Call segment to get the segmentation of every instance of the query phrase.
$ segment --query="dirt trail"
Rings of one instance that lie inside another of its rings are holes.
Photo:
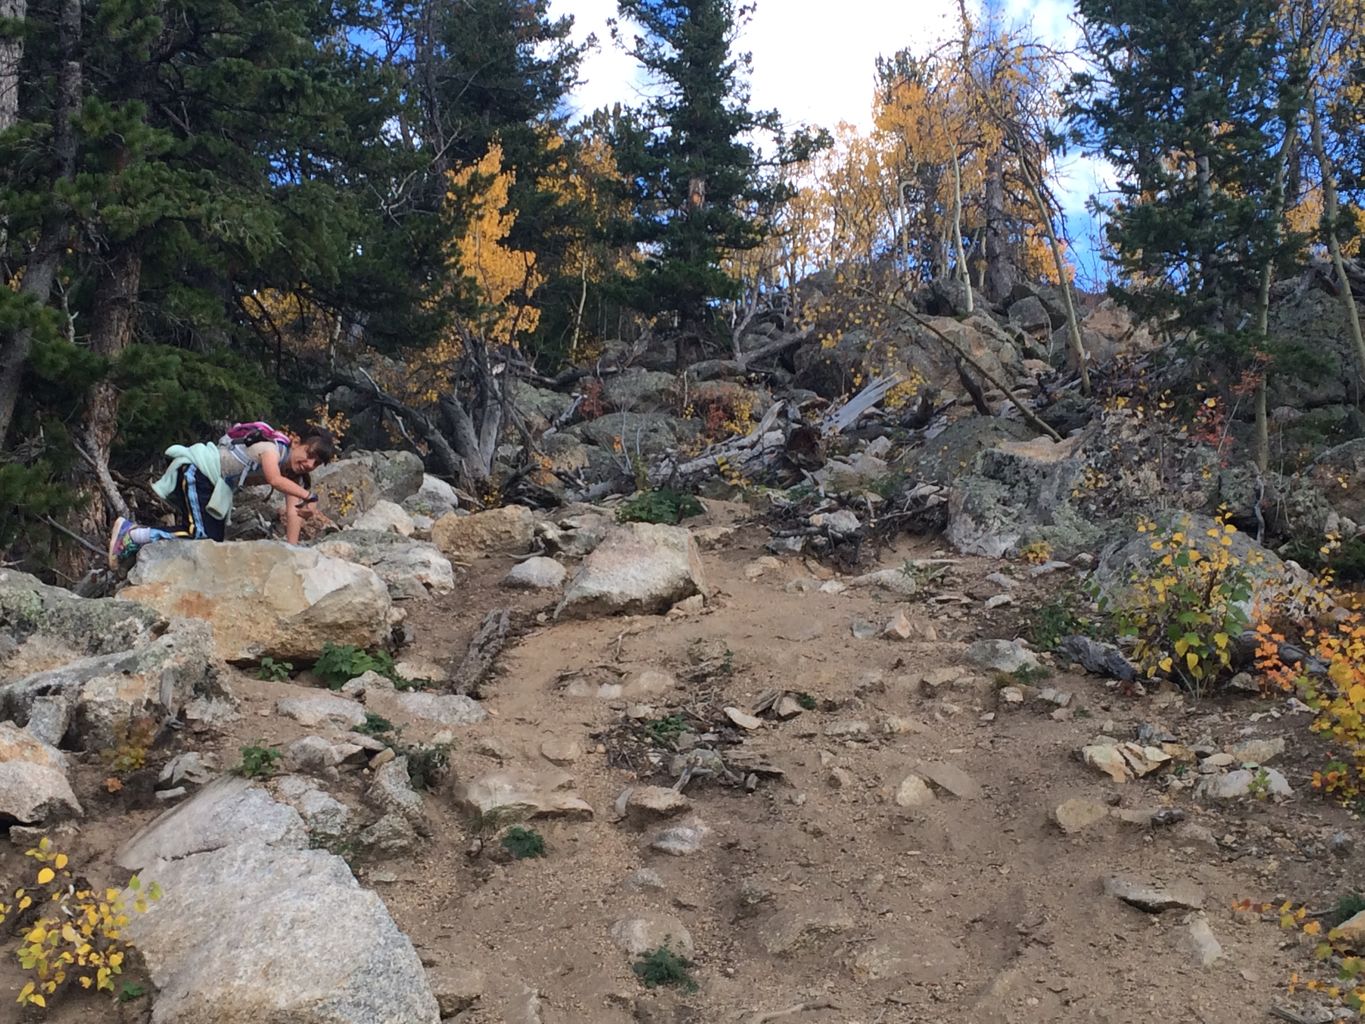
[[[1262,1019],[1303,957],[1273,925],[1237,922],[1229,906],[1243,898],[1323,904],[1361,876],[1361,855],[1329,855],[1327,837],[1351,825],[1344,815],[1312,798],[1293,752],[1306,733],[1303,718],[1271,718],[1269,703],[1188,702],[1173,694],[1128,698],[1096,679],[1058,673],[1046,683],[1075,695],[1069,711],[1054,718],[1042,704],[996,710],[991,679],[926,697],[917,681],[923,671],[962,664],[965,645],[976,638],[1016,636],[1019,611],[1048,598],[1059,582],[1028,580],[1025,566],[963,559],[935,587],[943,593],[974,593],[988,574],[1004,570],[1020,579],[1013,607],[907,601],[863,589],[821,594],[809,565],[791,558],[755,579],[746,571],[763,552],[758,529],[741,530],[703,560],[716,596],[701,615],[553,623],[551,599],[516,595],[509,602],[530,627],[504,654],[483,696],[491,718],[459,732],[452,763],[457,779],[503,768],[555,769],[539,752],[546,739],[576,740],[586,752],[567,769],[578,793],[596,809],[592,821],[538,821],[549,856],[505,865],[467,856],[472,827],[449,798],[453,779],[427,801],[432,833],[412,859],[356,864],[359,878],[379,892],[428,965],[467,968],[483,997],[458,1020],[472,1024],[750,1021],[796,1004],[835,1005],[778,1018],[800,1024],[966,1021],[1199,1022],[1233,1024]],[[749,791],[698,780],[685,790],[708,831],[700,851],[678,858],[648,848],[652,833],[616,821],[613,806],[625,786],[669,782],[614,734],[632,701],[569,696],[564,683],[653,669],[685,676],[703,652],[725,652],[709,677],[649,699],[651,719],[725,703],[745,708],[770,687],[810,694],[817,708],[746,734],[744,746],[786,773]],[[1186,741],[1286,735],[1291,751],[1285,770],[1299,795],[1285,806],[1253,801],[1210,812],[1150,779],[1119,786],[1081,764],[1073,753],[1100,730],[1127,739],[1143,721],[1157,722]],[[497,583],[509,561],[475,564],[453,596],[410,610],[411,656],[455,662],[487,609],[510,604]],[[643,989],[609,931],[619,918],[668,914],[686,926],[695,947],[696,993]],[[1113,872],[1163,884],[1195,882],[1224,956],[1206,969],[1189,948],[1188,911],[1146,914],[1102,892],[1102,879]],[[1107,821],[1069,837],[1052,820],[1054,807],[1073,797],[1134,809],[1178,806],[1223,842],[1216,850],[1189,840],[1185,831]],[[310,731],[272,714],[273,702],[296,686],[241,678],[236,680],[244,717],[210,744],[228,765],[243,742],[286,742]],[[980,786],[967,800],[944,793],[922,809],[899,808],[893,794],[908,772],[953,765]],[[150,809],[84,825],[75,850],[100,875],[117,841],[155,813]],[[936,641],[855,640],[852,621],[884,622],[904,606],[932,621]],[[102,771],[92,764],[80,769],[81,799],[94,799]],[[923,548],[884,553],[883,566],[933,552]],[[630,884],[641,867],[657,873],[659,889]],[[59,1009],[53,1022],[106,1019]],[[11,849],[0,856],[0,875],[19,866]],[[413,723],[404,739],[429,738]]]

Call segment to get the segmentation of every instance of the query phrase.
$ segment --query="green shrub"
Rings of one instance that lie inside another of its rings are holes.
[[[645,727],[653,739],[659,742],[669,742],[688,730],[687,722],[680,715],[670,715],[651,721]]]
[[[415,789],[432,790],[447,773],[449,769],[449,754],[451,746],[446,744],[405,747],[399,751],[407,760],[409,778]]]
[[[337,645],[326,643],[312,670],[331,690],[338,690],[352,679],[372,670],[391,679],[395,675],[393,659],[387,652],[379,651],[372,654],[352,645]]]
[[[278,769],[278,763],[282,756],[282,751],[277,748],[264,746],[258,743],[240,747],[241,761],[232,771],[236,774],[249,778],[272,776]]]
[[[501,846],[509,852],[515,860],[545,857],[545,846],[543,838],[536,830],[519,826],[514,826],[502,837]]]
[[[351,731],[374,737],[379,737],[396,731],[393,723],[387,719],[373,712],[365,711],[365,722],[353,727]]]
[[[670,986],[679,987],[688,992],[695,992],[698,987],[689,970],[693,966],[693,962],[667,948],[664,944],[641,958],[632,969],[646,987]]]
[[[617,515],[619,521],[676,525],[683,519],[702,514],[704,510],[701,504],[695,496],[665,488],[639,492],[619,507]]]
[[[1074,598],[1070,595],[1064,595],[1041,604],[1029,614],[1025,629],[1025,635],[1038,650],[1052,651],[1068,636],[1083,632],[1084,624],[1075,611]]]
[[[282,681],[289,678],[294,669],[293,663],[286,661],[278,661],[269,657],[264,657],[258,668],[258,679],[269,681]]]

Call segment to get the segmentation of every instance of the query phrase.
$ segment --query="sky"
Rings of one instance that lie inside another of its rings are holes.
[[[757,0],[756,12],[740,37],[739,48],[752,54],[751,94],[754,109],[777,109],[788,126],[807,125],[831,128],[844,121],[866,131],[870,127],[875,58],[906,47],[922,53],[932,50],[956,31],[956,0]],[[629,105],[640,101],[643,86],[631,58],[612,42],[606,20],[616,15],[616,0],[550,0],[551,14],[573,14],[577,39],[596,34],[599,46],[586,59],[574,101],[582,113],[618,102]],[[1094,230],[1085,208],[1086,199],[1109,181],[1106,167],[1083,157],[1071,157],[1061,166],[1058,192],[1083,278],[1099,269],[1087,238]],[[1055,45],[1072,46],[1076,38],[1069,0],[996,0],[1006,24],[1022,26]]]

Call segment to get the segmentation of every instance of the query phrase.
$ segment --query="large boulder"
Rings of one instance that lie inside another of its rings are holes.
[[[92,655],[0,684],[0,716],[28,725],[29,731],[51,743],[92,752],[117,745],[120,732],[134,719],[148,718],[157,723],[176,717],[187,702],[196,697],[221,697],[225,693],[211,629],[199,621],[176,620],[157,638],[114,653]]]
[[[667,412],[677,405],[678,379],[672,374],[636,368],[631,368],[603,379],[603,396],[611,409],[620,412],[636,412],[640,413]]]
[[[386,499],[382,499],[363,515],[357,519],[353,525],[353,529],[370,530],[395,533],[405,537],[411,537],[417,528],[411,515],[399,505]]]
[[[429,475],[424,475],[420,486],[416,493],[403,500],[401,506],[410,513],[425,515],[437,519],[459,508],[460,504],[458,493],[452,485],[440,478]]]
[[[449,514],[438,520],[431,529],[432,541],[442,553],[453,558],[466,559],[501,553],[523,554],[529,549],[534,535],[535,521],[530,509],[517,505],[509,505],[465,516]]]
[[[400,534],[355,528],[333,535],[315,545],[315,550],[334,558],[343,559],[372,569],[385,583],[393,600],[425,599],[432,594],[444,594],[454,589],[455,581],[453,567],[434,544],[408,539]]]
[[[250,843],[299,849],[307,845],[307,833],[302,820],[294,809],[278,802],[265,790],[240,777],[228,775],[211,782],[188,800],[163,813],[145,826],[123,844],[115,854],[115,863],[131,871],[138,871],[158,861],[171,861],[244,843]]]
[[[147,607],[126,600],[82,598],[66,590],[50,586],[29,575],[13,571],[0,571],[0,678],[10,678],[62,664],[75,657],[121,652],[156,637],[168,626],[165,616]]]
[[[83,814],[82,809],[69,784],[65,755],[10,722],[0,722],[0,826],[15,823],[28,825],[45,823],[61,817]]]
[[[368,467],[375,483],[379,499],[399,503],[418,492],[424,481],[424,469],[422,459],[413,452],[400,450],[383,451],[360,451],[349,454],[346,460],[360,463]]]
[[[140,552],[122,597],[148,605],[167,615],[203,619],[212,623],[218,655],[229,662],[254,662],[266,656],[278,659],[316,660],[327,643],[373,648],[386,641],[395,617],[386,583],[371,569],[312,550],[269,541],[229,543],[167,541],[149,545]]]
[[[547,429],[568,410],[574,400],[570,395],[538,387],[522,380],[510,381],[512,403],[517,412],[526,419],[528,428],[534,433],[541,433]]]
[[[371,465],[366,462],[352,459],[342,459],[320,468],[312,474],[312,489],[319,497],[318,509],[332,521],[342,526],[348,526],[372,508],[382,495]]]
[[[1086,465],[1080,453],[1080,437],[1058,443],[1042,437],[1031,441],[1005,442],[979,452],[968,471],[956,477],[950,497],[947,539],[961,553],[999,558],[1034,542],[1046,542],[1056,554],[1064,556],[1092,549],[1101,532],[1101,526],[1081,514],[1071,503],[1071,494],[1082,477]]]
[[[151,1020],[158,1024],[437,1024],[440,1012],[412,943],[402,934],[377,895],[360,887],[343,859],[318,849],[292,849],[249,842],[174,860],[160,860],[143,866],[143,876],[161,887],[163,897],[131,917],[125,933],[143,957],[157,990]]]
[[[926,437],[921,447],[908,451],[897,464],[910,478],[949,486],[970,468],[980,452],[1008,441],[1027,441],[1038,435],[1021,421],[996,417],[971,416],[951,423],[931,437]]]
[[[613,528],[587,557],[570,583],[555,616],[580,617],[608,614],[648,614],[665,612],[675,604],[695,595],[705,596],[709,593],[696,542],[687,528],[657,524],[634,523]]]

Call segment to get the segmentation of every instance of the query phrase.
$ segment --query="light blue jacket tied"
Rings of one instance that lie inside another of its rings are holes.
[[[165,450],[165,455],[172,460],[167,472],[152,485],[154,492],[167,501],[177,488],[179,470],[184,466],[193,465],[198,473],[215,485],[207,507],[208,513],[221,520],[227,520],[233,505],[235,494],[229,482],[222,474],[219,446],[212,443],[197,443],[191,446],[174,445]]]

